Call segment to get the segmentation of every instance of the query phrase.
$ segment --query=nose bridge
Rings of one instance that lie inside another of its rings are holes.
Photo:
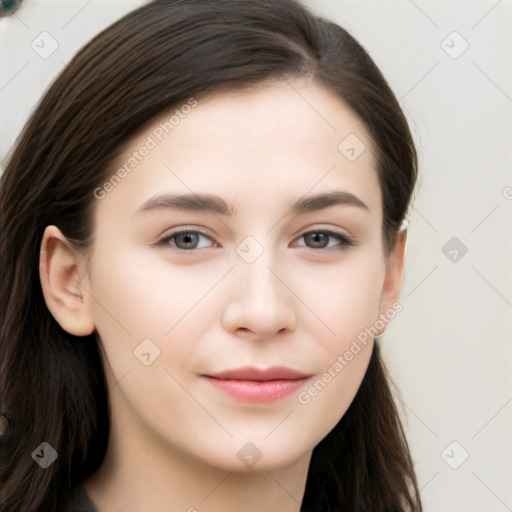
[[[275,252],[267,238],[265,245],[265,241],[260,242],[252,237],[248,237],[238,245],[237,250],[238,256],[236,266],[239,274],[242,291],[242,295],[249,299],[253,306],[265,304],[270,307],[278,300],[278,295],[282,300],[283,296],[282,291],[278,289],[280,284],[273,273],[270,269],[276,266],[276,257]]]
[[[277,265],[278,259],[274,249],[268,244],[264,248],[263,244],[251,237],[247,237],[236,248],[237,253],[233,278],[235,280],[234,289],[225,313],[225,320],[228,328],[248,330],[259,336],[269,336],[285,329],[294,329],[296,321],[291,291],[284,284]]]

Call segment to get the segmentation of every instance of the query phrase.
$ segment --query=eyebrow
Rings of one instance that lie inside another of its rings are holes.
[[[168,194],[157,195],[150,198],[135,212],[135,215],[141,213],[164,209],[175,209],[185,211],[209,212],[220,216],[231,217],[235,216],[237,211],[234,206],[230,206],[220,197],[212,194],[200,193],[181,194],[167,193]],[[370,213],[369,207],[360,199],[352,193],[345,191],[331,191],[306,197],[302,197],[288,206],[291,215],[299,215],[319,210],[336,205],[357,207]]]

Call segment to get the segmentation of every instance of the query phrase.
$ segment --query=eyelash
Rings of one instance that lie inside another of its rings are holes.
[[[304,237],[309,234],[325,234],[336,239],[340,242],[338,246],[329,248],[314,248],[303,246],[307,248],[318,251],[343,250],[356,245],[356,243],[351,238],[336,232],[329,230],[313,230],[302,234],[299,239]],[[201,235],[213,241],[209,235],[202,231],[191,229],[182,229],[184,230],[179,230],[163,237],[153,245],[161,247],[168,245],[176,236],[183,234],[196,234]],[[176,247],[172,247],[173,251],[179,254],[185,254],[189,256],[200,249],[181,249]]]

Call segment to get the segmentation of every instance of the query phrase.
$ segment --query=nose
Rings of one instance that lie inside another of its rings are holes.
[[[279,335],[295,330],[297,323],[297,319],[294,304],[294,296],[285,274],[279,271],[269,258],[265,257],[265,251],[256,261],[248,263],[239,258],[230,277],[232,287],[222,318],[223,327],[229,332],[245,338],[264,339],[274,338]]]

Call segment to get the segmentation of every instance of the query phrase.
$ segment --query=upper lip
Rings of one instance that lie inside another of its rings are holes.
[[[283,380],[299,380],[309,377],[309,375],[294,369],[276,366],[262,369],[254,367],[243,367],[227,370],[218,373],[206,375],[209,377],[227,380],[245,380],[260,381]]]

